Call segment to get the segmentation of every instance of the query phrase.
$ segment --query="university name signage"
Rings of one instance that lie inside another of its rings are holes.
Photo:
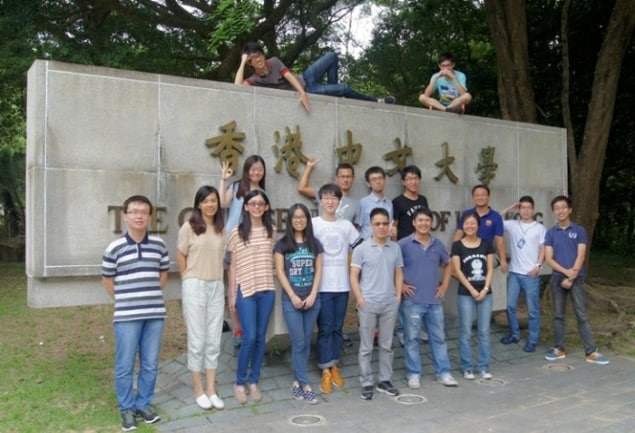
[[[458,223],[462,212],[461,210],[443,210],[441,211],[432,211],[433,215],[433,220],[432,231],[446,232],[447,230],[453,231]],[[169,212],[167,207],[163,206],[156,206],[154,209],[149,230],[152,233],[163,234],[167,233],[171,227],[169,220]],[[111,205],[107,207],[107,212],[112,215],[113,233],[118,234],[123,233],[123,206],[119,205]],[[281,208],[273,209],[273,219],[277,232],[285,232],[286,224],[287,209]],[[187,220],[192,209],[191,207],[186,207],[179,211],[176,219],[177,227],[179,227]],[[539,222],[543,223],[543,212],[536,212],[535,219]],[[518,214],[514,214],[513,218],[518,218]],[[315,214],[315,210],[311,211]]]

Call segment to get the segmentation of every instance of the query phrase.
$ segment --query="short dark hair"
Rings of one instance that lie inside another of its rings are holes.
[[[441,54],[440,54],[438,58],[437,64],[439,64],[447,60],[451,61],[451,62],[455,63],[455,60],[453,55],[449,52],[445,52]]]
[[[462,217],[461,222],[460,228],[462,229],[464,224],[466,220],[470,218],[474,218],[477,222],[477,225],[480,229],[480,226],[481,218],[477,212],[471,211],[473,212],[468,212]]]
[[[264,51],[261,45],[255,42],[247,42],[244,46],[242,52],[244,54],[249,54],[257,52],[263,54],[264,56]]]
[[[378,215],[382,215],[389,219],[390,220],[389,212],[385,208],[377,207],[371,210],[369,219],[372,220],[374,216]]]
[[[520,197],[519,202],[522,203],[530,203],[534,208],[535,204],[534,201],[532,197],[528,195],[523,195],[525,196]]]
[[[350,169],[352,171],[353,177],[355,174],[355,172],[354,168],[351,164],[347,163],[339,163],[337,167],[335,173],[336,177],[337,176],[340,170]]]
[[[487,191],[488,196],[491,195],[490,190],[488,186],[484,184],[478,184],[473,187],[471,192],[473,196],[474,194],[474,192],[478,189],[483,189]]]
[[[368,183],[370,175],[375,174],[381,174],[385,179],[386,175],[386,174],[384,169],[378,166],[373,166],[369,168],[368,168],[365,173],[365,178]]]
[[[123,209],[124,213],[127,213],[129,205],[134,202],[138,202],[147,204],[149,207],[149,214],[152,215],[153,209],[152,203],[151,202],[146,196],[142,195],[133,195],[124,201],[123,205]]]
[[[572,208],[572,203],[571,199],[567,196],[563,195],[558,195],[551,200],[551,207],[553,211],[555,203],[559,202],[560,201],[565,201],[567,205],[568,208]]]
[[[334,195],[339,199],[341,200],[342,196],[342,192],[340,187],[337,185],[333,183],[329,183],[324,185],[319,189],[318,194],[318,198],[321,199],[325,195]]]
[[[409,165],[405,167],[404,167],[401,172],[401,180],[404,180],[407,175],[408,174],[412,174],[416,175],[420,179],[422,178],[422,174],[420,169],[415,165]]]
[[[413,214],[412,218],[413,222],[419,215],[425,215],[429,217],[431,219],[433,219],[433,214],[431,210],[427,208],[417,208]]]

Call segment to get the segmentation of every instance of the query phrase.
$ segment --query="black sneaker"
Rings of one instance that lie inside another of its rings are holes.
[[[126,410],[128,411],[125,411],[121,414],[122,418],[122,431],[130,431],[137,430],[138,427],[137,422],[135,417],[135,413],[131,410]]]
[[[394,104],[396,103],[396,99],[395,97],[391,95],[388,95],[383,98],[382,97],[382,102],[386,104]]]
[[[144,410],[142,409],[137,409],[136,414],[143,419],[146,424],[151,424],[156,422],[160,420],[162,418],[157,414],[149,409]]]
[[[361,398],[364,400],[372,400],[373,396],[373,386],[364,386],[362,387]]]
[[[391,396],[398,396],[399,394],[399,390],[394,387],[389,381],[384,381],[379,383],[378,383],[376,387],[377,391],[387,394]]]

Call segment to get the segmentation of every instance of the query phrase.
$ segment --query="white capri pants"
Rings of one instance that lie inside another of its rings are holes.
[[[188,367],[189,371],[201,372],[207,369],[216,369],[218,365],[218,359],[220,354],[225,302],[223,280],[208,281],[195,278],[186,278],[182,283],[182,301],[184,321],[187,329]]]

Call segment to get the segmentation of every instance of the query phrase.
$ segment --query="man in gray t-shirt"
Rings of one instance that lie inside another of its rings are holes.
[[[376,98],[362,94],[350,88],[347,84],[338,82],[338,55],[334,52],[326,53],[306,69],[302,74],[297,76],[291,73],[287,67],[276,57],[265,59],[263,48],[258,43],[248,42],[243,49],[241,57],[241,63],[235,77],[235,84],[253,86],[268,87],[286,90],[296,90],[300,96],[300,102],[307,111],[311,111],[310,103],[307,93],[335,96],[377,102],[394,103],[395,99],[392,95],[384,98]],[[245,79],[245,66],[252,66],[254,74]],[[326,75],[326,84],[321,83]]]
[[[390,218],[387,209],[375,208],[370,213],[371,236],[353,251],[350,276],[352,291],[356,299],[359,323],[360,345],[358,359],[362,389],[361,396],[365,401],[373,398],[373,380],[371,364],[374,332],[378,327],[379,369],[377,391],[393,396],[399,395],[399,391],[391,384],[393,354],[392,347],[393,331],[403,283],[403,261],[400,246],[389,239]]]

